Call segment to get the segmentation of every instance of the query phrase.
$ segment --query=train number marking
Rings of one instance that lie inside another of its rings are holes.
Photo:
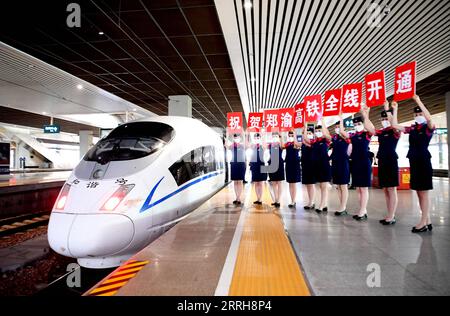
[[[129,181],[123,178],[118,178],[120,179],[116,179],[115,184],[125,185],[125,184]]]
[[[95,189],[98,185],[99,187],[100,183],[91,181],[92,182],[87,183],[86,188],[91,189]]]

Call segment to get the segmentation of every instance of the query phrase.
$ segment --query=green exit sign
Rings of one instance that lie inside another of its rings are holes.
[[[58,125],[44,125],[43,129],[44,131],[44,133],[49,133],[53,134],[60,133],[60,126]]]

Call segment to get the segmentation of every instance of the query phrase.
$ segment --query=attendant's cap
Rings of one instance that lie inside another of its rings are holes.
[[[423,113],[422,109],[418,106],[414,108],[414,113]]]
[[[364,121],[362,117],[355,117],[353,120],[353,122],[354,124],[359,123],[363,123]]]
[[[319,125],[315,128],[318,129],[322,129],[322,127],[323,126]]]
[[[339,121],[334,124],[337,126],[341,125],[340,124],[340,121]]]
[[[307,130],[309,132],[314,132],[314,128],[312,127],[308,127]]]
[[[234,139],[235,138],[240,137],[240,134],[233,134]]]
[[[262,136],[258,133],[257,133],[253,136],[256,137],[260,137]]]

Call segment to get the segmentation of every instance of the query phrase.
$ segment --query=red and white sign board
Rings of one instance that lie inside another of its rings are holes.
[[[236,112],[232,113],[227,113],[227,128],[229,133],[241,133],[243,130],[243,117],[242,112]]]
[[[410,63],[397,67],[395,73],[395,83],[394,100],[397,102],[405,100],[410,99],[415,95],[416,91],[416,61]]]
[[[304,105],[302,102],[301,104],[297,104],[294,108],[294,114],[295,112],[294,121],[294,128],[303,128],[305,123],[304,119],[305,119],[304,109]]]
[[[247,124],[247,128],[249,132],[260,132],[262,128],[263,121],[263,117],[264,117],[263,113],[249,113],[249,116]]]
[[[288,108],[284,109],[280,109],[280,131],[283,132],[287,132],[291,131],[294,127],[294,121],[295,113],[294,108]]]
[[[305,122],[316,122],[321,119],[323,113],[322,102],[322,96],[320,95],[314,95],[312,96],[308,96],[304,98],[305,116]]]
[[[341,96],[342,90],[340,89],[336,89],[334,90],[326,91],[325,93],[324,106],[323,116],[325,117],[336,116],[340,114],[341,106]]]
[[[281,115],[280,110],[276,109],[277,110],[265,110],[264,113],[264,120],[265,128],[266,132],[270,133],[271,132],[276,132],[280,131],[281,123]]]
[[[366,105],[369,107],[374,107],[378,106],[383,105],[386,99],[385,80],[385,71],[381,71],[376,73],[370,74],[365,76]]]
[[[362,94],[362,83],[356,83],[352,84],[344,85],[342,89],[342,99],[341,97],[342,111],[344,113],[354,113],[359,112],[361,108]]]

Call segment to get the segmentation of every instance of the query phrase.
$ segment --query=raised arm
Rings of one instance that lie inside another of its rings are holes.
[[[364,126],[367,131],[371,134],[374,135],[376,134],[376,130],[374,126],[369,117],[370,112],[370,108],[368,107],[364,104],[362,104],[361,111],[361,113],[364,119]]]
[[[332,139],[331,135],[325,123],[325,119],[323,118],[321,119],[322,125],[323,136],[329,141],[333,140]]]
[[[309,147],[311,146],[311,142],[309,140],[307,136],[308,126],[306,122],[305,123],[305,124],[303,132],[302,143],[307,146]]]
[[[394,128],[401,132],[405,132],[405,127],[399,125],[398,120],[398,103],[394,101],[391,104],[391,106],[393,110],[392,124],[393,128]]]
[[[343,119],[342,112],[339,115],[340,123],[339,128],[340,134],[343,138],[348,139],[349,137],[349,135],[345,130],[343,123]]]
[[[435,124],[433,123],[432,118],[430,113],[423,103],[418,95],[414,95],[413,98],[413,99],[416,103],[421,109],[425,118],[426,118],[428,127],[429,129],[433,129],[435,128]]]

